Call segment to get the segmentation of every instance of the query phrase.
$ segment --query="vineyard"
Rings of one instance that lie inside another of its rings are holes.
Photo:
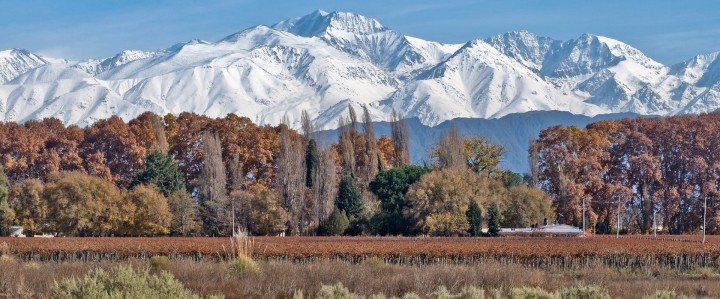
[[[455,264],[471,265],[486,262],[527,265],[536,268],[570,268],[601,264],[608,266],[641,268],[659,265],[674,268],[720,267],[720,236],[709,237],[706,245],[696,242],[698,236],[663,236],[656,239],[649,237],[622,237],[597,236],[586,238],[451,238],[359,237],[255,237],[255,258],[270,261],[289,261],[301,263],[329,260],[361,262],[369,258],[380,258],[388,263],[404,265]],[[11,253],[28,261],[117,261],[129,259],[144,259],[157,255],[165,255],[176,260],[219,261],[231,258],[230,238],[0,238],[0,243],[7,243]]]

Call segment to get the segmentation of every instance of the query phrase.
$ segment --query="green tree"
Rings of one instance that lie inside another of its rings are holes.
[[[466,214],[469,227],[468,233],[472,236],[480,236],[482,233],[482,212],[476,200],[471,200]]]
[[[8,201],[9,189],[9,181],[4,169],[0,165],[0,236],[5,236],[9,235],[9,228],[13,217],[10,217],[12,213],[10,209]]]
[[[493,202],[490,206],[488,212],[488,235],[492,236],[494,237],[499,235],[500,229],[500,218],[499,220],[500,215],[498,209],[497,204]]]
[[[524,182],[523,176],[517,173],[513,172],[509,170],[505,170],[501,172],[500,177],[506,189],[510,189],[513,187],[522,185]]]
[[[427,168],[413,165],[409,166],[404,166],[380,172],[369,185],[371,191],[380,199],[381,211],[373,217],[373,226],[375,232],[384,235],[388,234],[395,235],[408,233],[407,228],[408,224],[403,214],[403,209],[407,208],[407,202],[405,196],[410,186],[419,180],[422,176],[431,170]]]
[[[324,235],[334,236],[335,235],[341,235],[348,229],[349,225],[349,221],[347,216],[345,212],[335,207],[329,218],[325,220],[321,227],[321,233]]]
[[[146,158],[146,165],[144,170],[137,173],[133,178],[130,184],[130,188],[144,184],[154,184],[165,197],[170,196],[171,193],[185,189],[183,174],[180,170],[178,165],[170,155],[158,151],[154,151]]]
[[[319,157],[320,156],[316,141],[312,138],[308,143],[306,151],[306,184],[307,188],[313,188],[313,185],[318,172],[319,164],[320,164]]]
[[[360,191],[357,185],[356,179],[352,176],[346,174],[341,180],[336,201],[337,208],[345,212],[350,219],[361,217],[363,210],[363,204]]]
[[[554,219],[554,212],[551,201],[543,191],[523,186],[517,186],[510,189],[508,196],[509,198],[503,214],[502,225],[508,227],[528,227],[537,224],[543,223],[545,219]]]

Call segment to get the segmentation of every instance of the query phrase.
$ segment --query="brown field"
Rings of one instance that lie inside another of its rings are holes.
[[[573,267],[591,264],[601,264],[614,267],[643,267],[657,264],[677,268],[708,267],[720,267],[720,236],[710,236],[706,244],[695,242],[699,236],[660,236],[656,239],[645,236],[627,236],[617,239],[611,236],[596,236],[584,238],[571,237],[555,238],[441,238],[381,237],[256,237],[254,254],[257,259],[266,260],[302,262],[324,260],[336,260],[360,262],[369,257],[378,257],[392,264],[431,264],[436,263],[473,264],[491,261],[509,264],[520,264],[543,268],[548,267]],[[157,255],[166,255],[173,259],[210,260],[226,260],[232,257],[229,238],[0,238],[0,243],[7,243],[12,253],[24,260],[45,261],[112,261],[130,259],[142,259]]]

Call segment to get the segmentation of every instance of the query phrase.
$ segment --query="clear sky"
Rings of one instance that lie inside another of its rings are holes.
[[[517,30],[527,30],[537,34],[565,40],[575,38],[586,32],[611,37],[628,43],[660,62],[671,64],[688,59],[695,55],[720,51],[720,1],[712,0],[621,0],[389,0],[256,0],[250,1],[208,0],[4,0],[0,2],[0,49],[23,48],[46,55],[74,59],[100,58],[112,56],[123,49],[151,50],[168,48],[176,43],[197,39],[213,41],[257,24],[273,24],[281,20],[305,15],[317,9],[328,11],[348,11],[376,18],[386,26],[405,34],[425,39],[449,43],[463,43],[469,40]]]

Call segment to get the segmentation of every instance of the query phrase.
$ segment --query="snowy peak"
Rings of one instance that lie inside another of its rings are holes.
[[[47,61],[35,54],[23,49],[12,49],[10,50],[0,51],[0,84],[2,84],[11,81],[20,75],[36,67],[47,63]]]
[[[319,10],[308,15],[298,18],[283,21],[272,26],[275,29],[292,33],[297,35],[309,37],[314,36],[320,36],[334,31],[344,32],[354,34],[364,35],[376,33],[389,30],[375,19],[347,12],[335,12],[329,13]]]
[[[164,53],[163,51],[157,51],[153,52],[129,50],[125,50],[120,53],[112,57],[101,60],[91,60],[79,63],[73,67],[75,67],[84,71],[92,75],[98,75],[105,72],[124,65],[131,62],[138,60],[155,57]]]
[[[531,69],[539,72],[548,53],[553,50],[553,46],[557,46],[560,42],[547,37],[539,37],[527,31],[515,31],[492,37],[484,40],[504,54],[516,60]]]

